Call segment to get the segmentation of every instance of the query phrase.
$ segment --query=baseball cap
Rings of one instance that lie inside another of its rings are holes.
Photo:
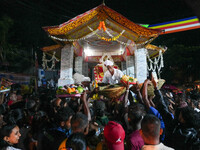
[[[107,145],[109,149],[110,150],[124,150],[124,144],[125,132],[123,128],[120,124],[113,121],[109,121],[107,125],[105,126],[104,131],[104,136],[106,140]]]
[[[104,65],[109,66],[113,66],[114,64],[112,61],[108,60],[107,59],[104,63]]]

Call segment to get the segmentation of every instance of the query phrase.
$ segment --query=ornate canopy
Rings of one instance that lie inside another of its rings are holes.
[[[98,28],[100,21],[104,21],[107,29],[110,32],[114,35],[118,35],[119,34],[124,30],[124,32],[122,36],[121,36],[119,40],[126,43],[129,40],[133,41],[137,44],[144,43],[144,42],[149,40],[150,39],[155,39],[161,32],[161,30],[155,29],[150,29],[146,28],[134,23],[117,12],[102,4],[70,20],[66,22],[56,26],[52,26],[44,27],[43,28],[47,33],[49,36],[54,37],[54,39],[58,44],[63,45],[71,41],[77,41],[83,38],[87,38],[85,37],[93,32],[88,28],[90,28],[94,30],[94,32]],[[98,35],[104,35],[104,33],[100,31],[97,31]],[[92,37],[93,41],[98,39],[98,37],[95,39],[93,35]],[[59,40],[57,39],[66,39],[64,40]]]

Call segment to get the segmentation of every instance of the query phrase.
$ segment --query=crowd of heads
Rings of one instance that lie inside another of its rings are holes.
[[[123,100],[113,100],[99,94],[99,98],[93,101],[90,101],[92,94],[98,94],[98,90],[87,91],[87,97],[82,96],[78,98],[57,98],[54,89],[39,89],[38,93],[33,93],[29,95],[20,95],[20,89],[13,89],[8,93],[6,93],[3,100],[1,101],[0,110],[1,117],[0,122],[0,149],[4,150],[10,147],[25,150],[36,150],[55,149],[64,150],[69,149],[75,150],[98,149],[121,150],[126,149],[139,150],[145,145],[158,145],[162,143],[174,149],[194,150],[200,147],[200,95],[198,91],[184,92],[177,94],[163,89],[154,91],[154,97],[145,96],[145,89],[148,94],[148,90],[144,84],[142,88],[134,84],[132,88],[128,88],[124,94]]]

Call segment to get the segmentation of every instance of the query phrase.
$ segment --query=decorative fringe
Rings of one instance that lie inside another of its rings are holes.
[[[147,51],[146,50],[146,55],[149,62],[149,66],[147,62],[147,65],[148,71],[151,71],[156,72],[156,68],[159,76],[160,79],[160,76],[161,70],[164,66],[164,64],[162,50],[159,51],[159,55],[156,59],[155,57],[154,60],[151,60],[151,59]]]
[[[56,52],[54,52],[52,58],[49,60],[46,59],[46,55],[43,51],[43,55],[42,59],[43,63],[42,66],[44,70],[51,70],[55,68],[55,61],[59,61],[55,56]],[[50,68],[47,63],[49,62],[52,62],[52,64]]]

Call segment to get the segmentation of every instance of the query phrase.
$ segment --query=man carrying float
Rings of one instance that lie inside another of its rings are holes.
[[[123,75],[123,72],[118,69],[116,69],[113,67],[114,63],[112,61],[108,60],[107,59],[104,63],[104,64],[107,68],[108,70],[105,72],[104,77],[102,83],[106,83],[115,84],[120,83],[120,81]]]

